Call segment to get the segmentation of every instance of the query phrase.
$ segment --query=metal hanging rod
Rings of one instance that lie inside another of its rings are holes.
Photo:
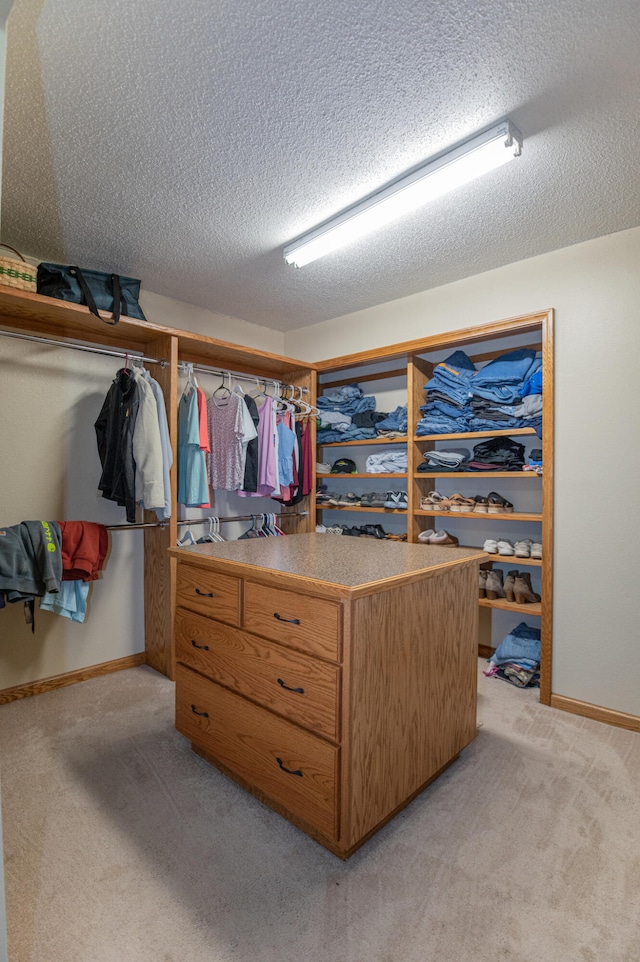
[[[290,517],[307,517],[308,512],[304,511],[300,512],[283,513],[277,512],[257,512],[250,515],[226,517],[222,517],[214,515],[196,519],[181,519],[177,521],[177,526],[188,526],[202,524],[208,524],[211,518],[222,523],[248,521],[261,517],[266,514],[274,513],[278,519],[282,519]],[[133,530],[149,528],[166,528],[169,524],[168,518],[166,521],[135,523],[131,524],[109,525],[104,526],[108,531],[127,530]]]
[[[141,361],[145,363],[158,364],[164,367],[169,363],[163,358],[159,360],[147,357],[133,351],[117,351],[93,347],[70,341],[60,341],[43,337],[15,332],[0,331],[0,336],[9,337],[45,344],[50,346],[66,348],[96,354],[122,358],[128,358],[133,361]]]
[[[296,385],[286,384],[280,380],[264,376],[252,375],[231,370],[193,364],[192,362],[180,361],[179,366],[183,374],[187,374],[190,369],[195,373],[214,374],[213,375],[224,377],[228,375],[234,379],[248,381],[258,385],[261,383],[277,385],[278,388],[283,387],[295,388],[299,390],[304,394],[308,394],[308,388]]]
[[[291,517],[306,517],[309,512],[303,511],[301,512],[282,513],[278,512],[258,512],[249,515],[228,517],[222,517],[214,515],[195,519],[182,519],[177,521],[178,526],[188,526],[202,524],[208,524],[212,518],[222,523],[229,522],[251,521],[258,518],[271,514],[275,514],[276,518],[280,520]]]

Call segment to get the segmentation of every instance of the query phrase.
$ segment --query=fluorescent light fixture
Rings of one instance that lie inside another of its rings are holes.
[[[456,188],[463,185],[519,156],[522,148],[522,135],[509,120],[505,120],[438,155],[307,233],[285,247],[283,253],[286,263],[301,267],[362,237]]]

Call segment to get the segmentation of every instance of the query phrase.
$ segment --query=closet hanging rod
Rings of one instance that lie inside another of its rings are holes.
[[[208,523],[212,517],[222,523],[229,522],[250,521],[256,518],[263,516],[266,512],[258,512],[252,515],[226,517],[222,517],[214,515],[190,520],[186,519],[177,521],[177,525],[182,526],[187,526]],[[169,519],[165,521],[133,523],[135,524],[107,525],[103,526],[109,531],[126,530],[133,530],[149,528],[164,528],[169,526]],[[309,512],[304,511],[300,512],[283,513],[275,512],[277,518],[281,519],[289,517],[306,517]]]
[[[53,339],[32,335],[15,332],[4,331],[0,331],[0,336],[9,337],[36,342],[56,347],[61,347],[96,354],[122,358],[128,358],[133,361],[137,360],[146,363],[159,364],[164,368],[168,363],[165,358],[159,359],[149,358],[133,351],[125,352],[93,347],[81,344],[71,341],[60,341]]]
[[[195,373],[213,374],[224,377],[229,375],[236,380],[242,380],[251,382],[255,384],[263,383],[267,385],[272,384],[282,387],[291,387],[301,391],[303,395],[309,393],[308,388],[296,385],[288,385],[281,381],[270,377],[261,376],[242,373],[231,370],[192,364],[192,362],[180,361],[179,367],[184,375],[190,369]]]
[[[177,521],[177,526],[188,526],[209,523],[211,518],[222,523],[227,522],[251,521],[269,514],[275,514],[276,518],[281,520],[292,517],[306,517],[309,512],[303,511],[301,512],[282,513],[278,512],[257,512],[253,514],[241,516],[225,517],[213,515],[195,519],[182,519]]]

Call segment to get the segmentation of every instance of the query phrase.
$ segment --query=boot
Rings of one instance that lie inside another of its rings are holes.
[[[515,580],[520,573],[516,570],[508,571],[504,584],[505,597],[507,601],[513,603],[515,600],[514,588],[515,584]]]
[[[485,569],[479,568],[479,598],[484,599],[486,596],[486,586],[488,571]]]
[[[542,601],[540,595],[533,592],[531,584],[530,575],[528,572],[519,572],[515,579],[514,588],[515,600],[517,604],[534,603]]]
[[[490,600],[495,600],[499,598],[504,598],[505,594],[503,584],[503,573],[502,569],[492,569],[487,573],[486,588],[486,597]]]

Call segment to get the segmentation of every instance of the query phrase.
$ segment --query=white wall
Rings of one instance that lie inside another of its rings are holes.
[[[640,232],[640,227],[587,242],[288,334],[287,353],[312,361],[551,308],[555,309],[555,369],[554,642],[552,692],[640,717],[640,635],[636,592],[640,566],[640,511],[638,505],[640,469],[640,438],[637,414],[640,348]]]

